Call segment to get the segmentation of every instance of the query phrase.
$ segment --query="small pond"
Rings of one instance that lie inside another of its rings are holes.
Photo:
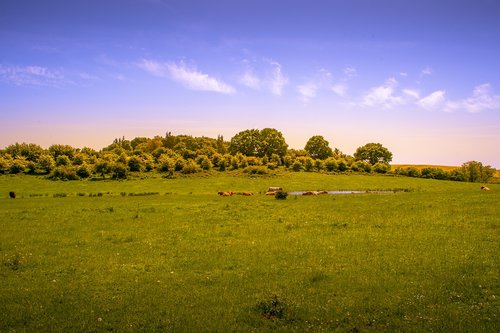
[[[402,190],[398,190],[400,191],[394,190],[330,190],[326,191],[296,191],[288,192],[289,195],[316,195],[329,194],[333,195],[354,194],[389,194],[404,191]]]

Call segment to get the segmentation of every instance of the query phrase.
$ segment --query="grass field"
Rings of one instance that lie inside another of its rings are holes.
[[[56,182],[28,176],[0,176],[0,332],[133,332],[137,331],[180,332],[305,332],[499,332],[500,260],[500,184],[490,184],[491,191],[481,191],[478,184],[386,176],[328,175],[313,173],[284,173],[276,176],[251,178],[234,173],[167,179]],[[406,190],[390,194],[290,196],[284,201],[261,194],[270,186],[280,186],[289,191],[312,190]],[[253,191],[255,196],[219,197],[217,191]],[[17,199],[8,199],[8,191],[16,191]]]

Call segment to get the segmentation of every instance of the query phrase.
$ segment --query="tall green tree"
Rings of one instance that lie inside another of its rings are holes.
[[[384,147],[379,143],[369,143],[363,146],[358,147],[354,155],[355,160],[360,160],[368,162],[372,165],[374,165],[380,162],[384,163],[389,164],[392,160],[393,155],[388,149]]]
[[[476,161],[470,161],[463,164],[461,168],[465,181],[472,182],[487,182],[493,175],[495,170],[489,165],[485,166],[480,162]]]
[[[265,128],[260,131],[260,143],[258,149],[258,156],[263,157],[265,156],[270,157],[275,154],[281,157],[285,156],[287,151],[288,145],[285,140],[281,132],[273,128]]]
[[[329,142],[324,139],[323,136],[317,135],[312,137],[308,140],[304,149],[310,156],[315,159],[319,159],[323,160],[329,157],[333,156],[333,151],[329,146]]]
[[[245,130],[238,133],[232,138],[230,142],[229,151],[231,154],[235,154],[240,153],[247,156],[255,156],[259,153],[260,145],[260,131],[256,129],[252,129],[250,130]]]

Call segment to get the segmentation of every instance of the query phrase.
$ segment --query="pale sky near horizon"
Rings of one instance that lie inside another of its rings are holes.
[[[302,149],[312,135],[323,135],[333,147],[352,155],[356,148],[370,142],[380,142],[394,154],[393,163],[458,165],[473,159],[500,169],[500,0],[399,0],[303,1],[85,0],[0,0],[0,148],[18,142],[36,143],[44,147],[57,143],[101,149],[118,137],[161,136],[167,133],[214,137],[221,134],[227,140],[244,129],[272,127],[281,131],[291,148]]]

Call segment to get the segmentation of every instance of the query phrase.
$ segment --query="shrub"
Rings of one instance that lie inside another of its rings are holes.
[[[342,172],[347,170],[348,168],[347,162],[343,159],[339,159],[341,160],[338,160],[337,165],[338,163],[338,170]]]
[[[204,170],[211,170],[213,166],[212,163],[209,158],[205,155],[199,155],[196,161],[200,167]]]
[[[126,179],[127,177],[127,168],[125,164],[117,162],[114,162],[111,168],[113,174],[113,178],[118,179]]]
[[[190,174],[199,172],[200,170],[199,166],[192,160],[188,160],[182,169],[181,173],[182,172],[184,174]]]
[[[58,155],[56,159],[56,166],[66,166],[71,164],[71,162],[68,156],[66,155]]]
[[[268,170],[266,167],[262,166],[248,166],[242,171],[245,173],[247,173],[251,175],[263,175],[268,174]]]
[[[25,158],[23,157],[16,157],[16,158],[12,160],[10,164],[9,171],[12,174],[24,173],[27,166],[27,162]]]
[[[284,191],[277,191],[275,195],[275,199],[280,200],[286,200],[288,195],[288,193]]]
[[[378,162],[373,166],[373,170],[378,173],[387,173],[390,169],[390,165],[383,162]]]
[[[128,161],[128,166],[130,171],[135,172],[139,172],[143,170],[144,168],[144,163],[140,157],[136,156],[132,156]]]
[[[302,164],[299,160],[295,160],[291,165],[291,170],[297,172],[301,171],[303,168]]]
[[[327,159],[326,159],[324,164],[327,171],[331,172],[339,170],[338,169],[338,164],[335,158],[331,157]]]
[[[309,157],[305,157],[304,160],[304,168],[306,172],[310,172],[313,171],[314,161],[313,159]]]
[[[76,174],[81,178],[86,178],[90,177],[91,173],[91,169],[88,165],[84,164],[80,165],[76,168]]]
[[[50,179],[57,180],[55,179],[64,180],[76,180],[79,178],[74,168],[69,166],[60,166],[53,169],[48,178]]]

